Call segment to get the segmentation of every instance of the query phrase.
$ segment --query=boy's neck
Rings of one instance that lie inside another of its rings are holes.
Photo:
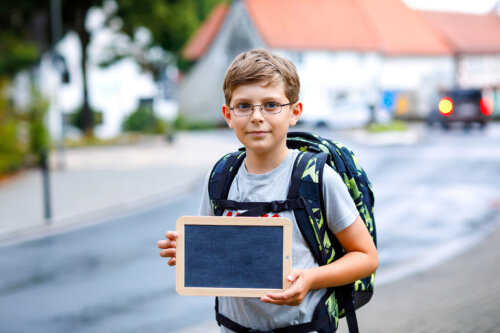
[[[253,174],[263,174],[271,171],[277,167],[285,160],[289,153],[289,149],[285,146],[284,148],[277,151],[267,152],[263,153],[259,153],[252,151],[247,150],[245,162],[245,166],[248,173]]]

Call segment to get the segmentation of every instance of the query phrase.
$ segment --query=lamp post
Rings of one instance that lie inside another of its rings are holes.
[[[56,44],[62,36],[62,13],[61,0],[50,0],[51,24],[52,50],[52,62],[54,66],[58,71],[61,76],[60,81],[57,82],[69,83],[69,73],[66,62],[63,56],[59,54],[55,51]],[[50,178],[47,147],[45,147],[40,154],[40,164],[42,172],[43,188],[44,214],[45,220],[47,225],[50,225],[52,216],[50,182]],[[63,118],[61,114],[62,125],[60,138],[57,145],[59,152],[59,167],[64,169],[64,144],[65,126]],[[54,96],[53,103],[55,103],[55,108],[58,113],[61,113],[59,106],[58,99],[58,88],[56,86]]]
[[[65,58],[56,51],[56,44],[62,37],[63,32],[62,21],[62,7],[61,0],[50,0],[51,22],[52,53],[52,61],[53,65],[59,73],[61,77],[56,86],[53,101],[56,112],[60,115],[58,117],[61,121],[61,131],[60,136],[56,143],[58,152],[58,169],[65,169],[65,150],[64,144],[66,125],[64,115],[60,109],[58,97],[59,83],[65,84],[70,82],[70,77]]]

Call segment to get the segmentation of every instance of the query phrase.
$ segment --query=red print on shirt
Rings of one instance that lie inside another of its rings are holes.
[[[273,215],[272,216],[266,213],[266,214],[261,215],[261,217],[280,217],[278,213],[277,215],[276,213]],[[231,211],[227,211],[229,212],[225,215],[228,216],[233,216],[233,212]],[[237,216],[241,214],[240,212],[237,212],[235,216]]]

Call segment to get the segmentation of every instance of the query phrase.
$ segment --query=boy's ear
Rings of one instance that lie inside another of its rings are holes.
[[[303,107],[302,103],[299,101],[294,104],[293,105],[291,112],[289,124],[289,126],[293,126],[297,123],[301,116],[302,115]]]
[[[222,107],[222,111],[224,118],[227,123],[229,127],[229,128],[233,128],[232,126],[232,122],[231,113],[229,108],[225,103]]]

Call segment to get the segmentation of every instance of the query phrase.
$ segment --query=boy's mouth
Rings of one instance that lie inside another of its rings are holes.
[[[253,136],[263,136],[269,133],[269,131],[248,131],[247,134]]]

